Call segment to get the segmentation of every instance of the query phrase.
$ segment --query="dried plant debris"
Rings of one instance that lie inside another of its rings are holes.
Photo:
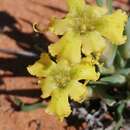
[[[70,117],[68,118],[67,119],[68,124],[72,125],[72,121],[77,120],[74,125],[77,129],[77,125],[80,126],[85,122],[87,125],[87,127],[83,130],[121,130],[121,128],[124,130],[128,130],[128,128],[130,120],[130,115],[126,113],[129,113],[130,109],[129,104],[124,101],[125,102],[120,102],[116,103],[112,106],[109,106],[104,102],[99,99],[92,99],[94,100],[86,101],[84,103],[80,104],[75,103],[71,103],[71,105],[73,109],[73,111]],[[77,124],[77,122],[79,123],[81,124]]]

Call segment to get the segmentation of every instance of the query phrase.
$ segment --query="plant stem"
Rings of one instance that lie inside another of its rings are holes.
[[[108,0],[107,2],[107,6],[109,10],[110,15],[111,14],[113,10],[112,4],[113,0]]]

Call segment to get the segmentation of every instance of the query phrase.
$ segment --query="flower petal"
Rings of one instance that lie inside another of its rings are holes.
[[[49,77],[42,79],[39,81],[40,88],[41,86],[42,93],[41,97],[43,98],[47,98],[47,97],[51,96],[51,95],[55,88],[56,90],[57,86],[57,85],[53,78]]]
[[[79,102],[80,103],[86,99],[88,91],[87,93],[87,89],[86,86],[81,83],[80,83],[77,81],[71,81],[67,87],[69,94],[69,95],[71,98],[72,99],[75,101]]]
[[[114,14],[104,16],[99,19],[96,24],[96,28],[103,36],[109,40],[114,44],[115,44],[119,45],[124,43],[126,39],[126,36],[123,36],[124,26],[125,28],[125,22],[127,21],[127,17],[126,13],[121,11],[122,10],[118,10],[113,13]]]
[[[82,37],[82,52],[86,55],[88,55],[94,52],[98,52],[102,53],[106,46],[106,42],[104,38],[102,37],[101,37],[100,33],[99,33],[96,31],[91,31],[93,32],[88,32],[87,34]]]
[[[101,7],[94,5],[87,5],[86,11],[84,12],[86,12],[86,16],[89,18],[93,18],[94,21],[95,19],[102,16],[108,12],[107,8]]]
[[[49,47],[49,51],[52,56],[57,56],[57,58],[61,60],[62,59],[66,59],[72,63],[75,63],[80,62],[81,56],[81,41],[79,35],[72,32],[69,32],[65,34],[57,43],[53,44],[52,43]]]
[[[99,77],[99,73],[96,72],[95,66],[90,63],[90,64],[84,62],[79,64],[74,66],[71,71],[71,77],[72,75],[73,79],[80,80],[92,80],[96,81]]]
[[[64,60],[59,60],[61,61],[57,62],[57,69],[56,67],[55,72],[59,72],[57,71],[63,72],[61,73],[65,76],[68,74],[66,73],[70,73],[69,72],[71,68],[71,67],[68,61],[63,59]],[[56,76],[58,73],[55,73]],[[52,73],[54,73],[53,71]]]
[[[63,35],[64,33],[69,31],[73,29],[71,28],[73,24],[74,24],[72,19],[69,17],[67,17],[63,19],[56,19],[56,18],[52,20],[51,27],[50,26],[50,31],[56,34],[57,35]]]
[[[44,76],[48,75],[50,69],[54,64],[55,63],[50,60],[52,59],[50,59],[48,54],[47,53],[43,53],[38,61],[33,64],[34,65],[29,65],[27,68],[28,72],[32,75],[39,77],[46,77]]]
[[[75,15],[76,13],[76,15],[81,13],[86,5],[85,2],[85,0],[67,0],[67,3],[69,10],[70,15]]]
[[[51,114],[55,114],[61,121],[62,119],[63,121],[64,117],[68,117],[70,115],[71,111],[70,106],[68,100],[68,95],[67,91],[66,91],[63,89],[57,88],[53,93],[51,99],[51,101],[50,101],[48,106],[46,110],[47,112]]]

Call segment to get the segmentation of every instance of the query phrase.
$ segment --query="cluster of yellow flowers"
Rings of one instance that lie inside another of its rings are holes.
[[[51,101],[50,101],[46,110],[49,113],[55,114],[61,121],[65,117],[70,116],[71,110],[69,103],[69,98],[80,103],[87,98],[91,96],[91,89],[85,85],[90,81],[95,81],[99,79],[100,73],[96,71],[96,66],[99,66],[99,59],[103,52],[107,46],[107,42],[111,42],[113,44],[119,45],[124,43],[126,39],[126,36],[123,36],[124,27],[127,20],[127,14],[121,10],[114,11],[112,14],[109,14],[107,9],[104,7],[99,7],[95,5],[86,5],[84,0],[67,0],[69,11],[65,18],[61,19],[53,19],[50,29],[53,32],[57,35],[63,36],[55,43],[49,46],[49,52],[52,57],[56,57],[56,60],[54,61],[50,58],[49,54],[45,53],[41,55],[40,59],[33,65],[32,65],[27,68],[30,74],[35,75],[33,76],[39,77],[39,84],[43,93],[42,95],[43,99],[51,96]],[[86,82],[79,82],[83,80]]]

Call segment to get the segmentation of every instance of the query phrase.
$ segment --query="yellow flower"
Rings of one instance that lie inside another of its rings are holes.
[[[94,65],[97,63],[94,63],[92,58],[90,57],[83,58],[83,60],[78,64],[74,65],[70,65],[68,61],[66,60],[60,60],[60,61],[56,63],[51,60],[47,54],[42,54],[41,58],[33,65],[27,68],[30,73],[30,74],[40,77],[39,83],[42,91],[43,92],[42,97],[42,98],[46,98],[51,96],[51,100],[46,110],[49,114],[50,113],[54,114],[59,117],[60,120],[63,120],[63,118],[69,116],[71,112],[71,110],[68,99],[69,97],[73,100],[79,102],[79,103],[83,101],[88,97],[89,97],[91,93],[90,92],[88,87],[83,83],[79,82],[81,80],[85,80],[87,81],[92,80],[96,81],[99,77],[99,73],[97,73]]]
[[[126,36],[123,36],[123,33],[126,20],[127,22],[127,17],[126,13],[120,10],[115,11],[111,14],[109,14],[107,9],[102,7],[87,5],[86,5],[84,0],[67,0],[68,5],[69,9],[69,12],[65,18],[61,19],[55,19],[52,21],[52,25],[49,29],[57,35],[63,35],[61,39],[57,42],[56,43],[49,46],[49,52],[50,52],[52,56],[56,56],[61,59],[62,58],[64,58],[68,60],[73,63],[79,63],[81,58],[81,50],[86,55],[88,55],[92,53],[102,53],[106,46],[106,40],[112,43],[113,44],[119,45],[124,43],[126,39]]]
[[[53,57],[54,56],[57,55],[57,58],[58,60],[62,59],[66,59],[72,63],[76,63],[80,62],[81,58],[81,41],[78,34],[72,32],[68,32],[67,34],[66,32],[66,35],[60,39],[57,43],[51,44],[49,47],[49,51]]]
[[[119,45],[125,43],[125,42],[127,38],[126,36],[123,36],[123,34],[125,23],[126,22],[128,18],[126,14],[126,13],[121,10],[118,10],[114,12],[114,13],[110,15],[102,16],[98,21],[97,19],[96,28],[102,35],[103,36],[109,40],[114,44]]]

